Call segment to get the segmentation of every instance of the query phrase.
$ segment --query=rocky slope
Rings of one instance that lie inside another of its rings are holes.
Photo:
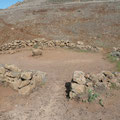
[[[1,44],[15,40],[31,40],[31,39],[43,37],[49,40],[71,40],[76,42],[77,41],[83,41],[90,44],[106,48],[110,48],[114,46],[119,46],[120,44],[120,31],[119,26],[120,26],[119,22],[120,16],[120,9],[119,7],[120,3],[119,1],[113,2],[97,2],[89,3],[91,2],[79,3],[62,3],[52,4],[52,2],[50,2],[43,0],[27,0],[22,3],[5,10],[0,10],[0,44]]]

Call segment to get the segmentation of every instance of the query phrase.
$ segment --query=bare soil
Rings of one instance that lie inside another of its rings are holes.
[[[40,70],[46,72],[48,75],[48,79],[45,85],[38,87],[31,95],[27,96],[21,96],[15,91],[8,87],[4,87],[0,84],[0,120],[120,120],[120,105],[119,103],[120,95],[119,91],[114,90],[110,90],[110,92],[104,92],[104,99],[103,97],[105,107],[101,107],[98,103],[83,103],[76,101],[66,99],[65,88],[65,83],[70,82],[72,77],[72,73],[76,70],[80,70],[86,72],[98,73],[103,70],[107,70],[114,71],[114,65],[105,60],[102,53],[87,53],[76,52],[71,50],[59,49],[55,49],[47,50],[43,51],[43,56],[36,57],[32,57],[30,49],[26,49],[12,55],[8,54],[0,55],[0,64],[14,64],[23,69],[36,70]],[[120,46],[120,0],[112,2],[108,0],[105,2],[96,2],[100,0],[96,0],[95,2],[82,2],[54,4],[51,3],[46,0],[25,0],[23,3],[17,4],[9,8],[4,10],[0,10],[0,45],[15,40],[30,40],[36,38],[45,38],[48,40],[70,40],[75,42],[79,41],[83,41],[85,44],[98,46],[107,49],[111,49],[114,47]]]
[[[48,73],[48,79],[45,85],[42,86],[37,88],[31,95],[25,97],[19,95],[14,91],[9,88],[5,88],[1,86],[0,87],[0,120],[41,120],[39,119],[46,120],[76,120],[80,119],[85,120],[119,120],[120,116],[119,101],[120,95],[117,93],[120,91],[111,91],[110,95],[104,98],[104,103],[105,107],[103,108],[97,103],[86,104],[67,99],[66,97],[65,90],[65,83],[70,81],[72,77],[72,73],[76,70],[81,70],[85,72],[89,72],[96,73],[100,72],[103,70],[114,70],[114,65],[113,65],[104,59],[103,58],[102,54],[98,53],[83,53],[70,50],[60,49],[52,49],[43,51],[43,55],[38,57],[32,57],[32,54],[30,49],[26,49],[28,50],[22,50],[21,52],[10,55],[0,55],[0,64],[14,64],[23,69],[38,70],[40,70]]]

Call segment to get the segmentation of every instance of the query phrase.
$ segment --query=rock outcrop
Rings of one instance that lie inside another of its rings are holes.
[[[6,84],[15,90],[18,91],[19,94],[26,95],[30,94],[30,92],[32,92],[35,87],[41,84],[43,84],[46,80],[46,73],[39,71],[26,71],[22,70],[14,65],[7,65],[9,64],[1,65],[0,63],[0,83],[4,85],[5,84]]]

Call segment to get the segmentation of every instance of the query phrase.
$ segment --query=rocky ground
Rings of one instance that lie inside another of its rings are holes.
[[[53,49],[49,50],[45,50],[43,53],[43,56],[40,56],[32,57],[32,53],[31,50],[24,50],[18,53],[17,53],[10,55],[0,55],[0,63],[3,64],[5,63],[10,64],[14,64],[24,70],[41,70],[47,73],[48,74],[48,78],[46,84],[43,86],[34,91],[30,96],[23,97],[19,95],[15,92],[11,90],[9,92],[9,94],[6,92],[3,95],[3,91],[7,91],[10,89],[1,87],[0,86],[1,90],[0,104],[1,106],[0,113],[0,119],[3,120],[7,119],[12,120],[40,120],[38,119],[47,120],[76,120],[79,118],[86,120],[88,119],[93,120],[100,119],[105,120],[109,119],[114,120],[112,119],[118,120],[119,116],[119,106],[118,102],[119,97],[120,97],[118,93],[120,91],[115,91],[111,92],[108,96],[104,98],[104,103],[105,107],[103,108],[97,103],[85,104],[80,102],[76,102],[73,100],[69,100],[66,98],[65,87],[65,83],[71,81],[73,72],[76,70],[81,70],[87,73],[89,72],[94,73],[98,73],[102,71],[103,70],[114,70],[114,63],[113,65],[107,61],[103,59],[102,55],[99,53],[83,53],[70,50],[58,49]]]
[[[115,63],[111,64],[106,58],[106,50],[114,51],[110,55],[117,57],[117,61],[119,61],[120,51],[119,52],[120,42],[120,28],[119,30],[120,22],[120,1],[115,0],[111,2],[103,0],[101,1],[84,1],[80,2],[77,0],[74,2],[70,0],[60,2],[56,2],[56,0],[25,0],[24,2],[14,5],[9,8],[4,10],[0,10],[0,50],[3,54],[0,54],[0,64],[13,64],[17,66],[23,70],[31,70],[42,71],[48,74],[46,83],[42,86],[36,87],[34,91],[30,95],[26,96],[22,96],[17,92],[13,90],[9,87],[4,86],[0,84],[0,120],[68,120],[79,120],[77,119],[86,120],[120,120],[120,103],[119,105],[120,94],[118,89],[111,89],[103,91],[101,94],[104,106],[100,106],[100,104],[96,101],[90,103],[86,103],[79,101],[66,98],[66,92],[65,83],[70,82],[72,78],[74,71],[82,71],[85,73],[97,74],[96,75],[102,71],[116,72]],[[47,46],[51,45],[51,40],[53,47],[48,47],[39,52],[39,56],[33,56],[32,49],[30,46],[35,47],[35,39],[42,39],[47,40]],[[73,49],[74,46],[78,46],[83,48],[83,43],[85,48],[87,51]],[[61,39],[64,43],[60,42],[60,45],[56,46],[54,43],[57,39],[57,45]],[[94,52],[93,48],[102,48],[100,51]],[[65,43],[70,40],[71,44]],[[90,49],[88,50],[88,45]],[[67,48],[70,46],[70,49]]]
[[[59,40],[64,39],[64,40],[68,39],[76,42],[77,41],[83,41],[88,44],[92,44],[106,48],[109,48],[120,45],[120,31],[119,27],[120,11],[119,5],[120,3],[119,1],[113,2],[95,2],[91,3],[87,2],[83,3],[79,3],[63,4],[65,3],[57,4],[51,4],[53,3],[46,4],[37,0],[35,2],[31,1],[20,4],[22,5],[15,6],[12,8],[0,11],[0,35],[1,33],[0,39],[0,43],[2,44],[9,41],[16,40],[28,40],[40,37],[44,37],[48,39],[48,40],[52,39],[58,39]]]

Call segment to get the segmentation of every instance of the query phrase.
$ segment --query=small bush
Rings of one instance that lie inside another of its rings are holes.
[[[37,44],[32,47],[36,49],[37,49],[39,45]]]
[[[112,89],[116,89],[116,90],[120,89],[116,84],[117,83],[111,83],[110,89],[111,88]]]
[[[99,103],[103,108],[104,106],[102,99],[99,99]]]
[[[98,98],[99,95],[98,94],[93,92],[92,90],[88,90],[88,102],[91,102]]]

